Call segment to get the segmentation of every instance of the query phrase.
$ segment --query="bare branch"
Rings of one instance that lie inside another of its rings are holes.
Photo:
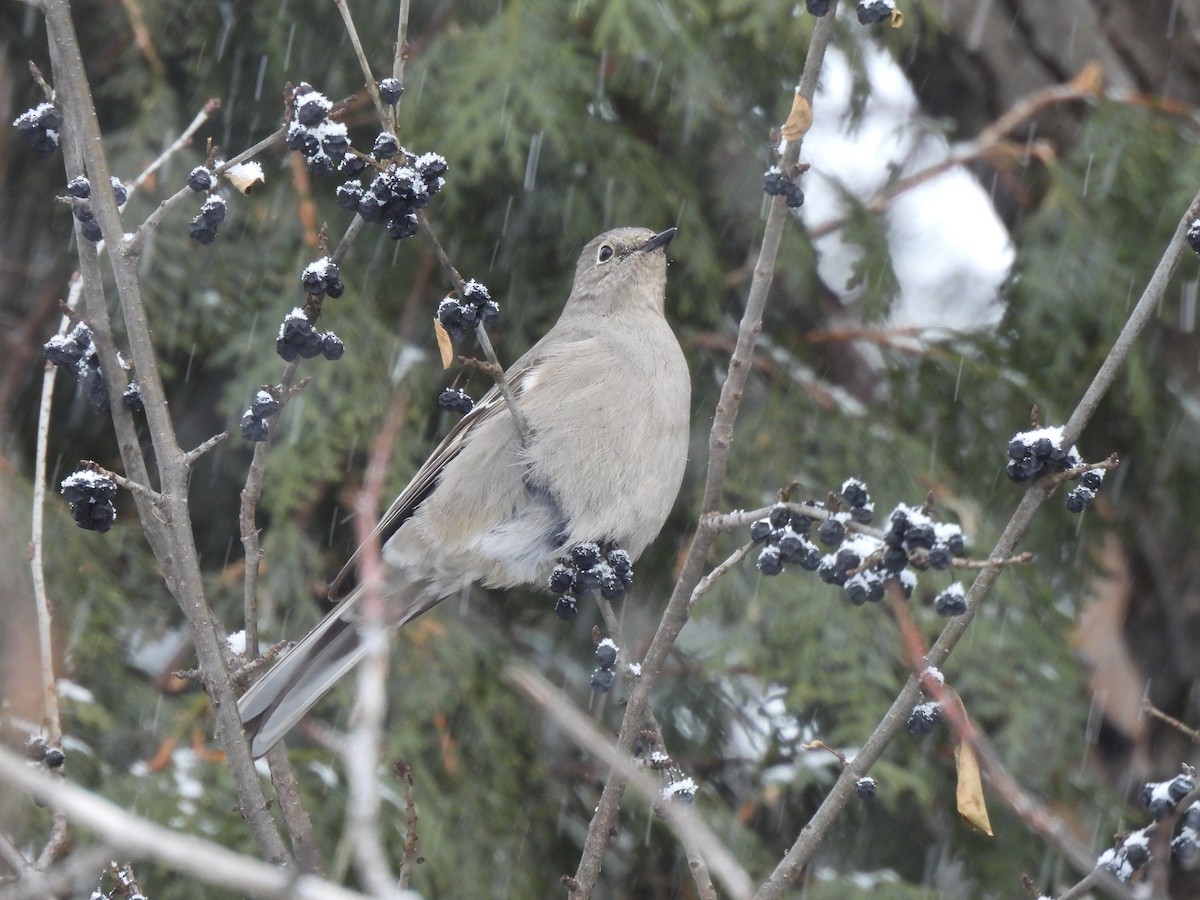
[[[0,748],[0,781],[53,806],[79,825],[97,833],[112,850],[132,859],[148,859],[196,880],[243,896],[269,898],[291,897],[318,900],[351,900],[362,895],[323,880],[230,851],[219,845],[133,815],[121,808],[75,785],[51,778],[25,765],[24,760],[6,749]],[[417,894],[393,891],[386,895],[395,900],[419,900]]]

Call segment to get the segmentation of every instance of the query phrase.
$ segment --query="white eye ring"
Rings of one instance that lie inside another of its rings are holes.
[[[597,256],[597,263],[603,263],[608,261],[614,256],[614,248],[609,244],[604,244],[599,248]]]

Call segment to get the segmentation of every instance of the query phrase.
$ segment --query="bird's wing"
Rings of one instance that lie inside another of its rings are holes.
[[[340,601],[348,595],[357,582],[356,573],[359,558],[365,546],[382,547],[395,533],[436,486],[446,465],[459,453],[470,434],[483,423],[499,415],[508,413],[506,402],[494,385],[479,401],[446,435],[392,503],[375,526],[367,543],[357,548],[330,585],[328,595],[332,600]],[[515,396],[520,394],[522,384],[534,368],[534,355],[531,350],[505,373]]]

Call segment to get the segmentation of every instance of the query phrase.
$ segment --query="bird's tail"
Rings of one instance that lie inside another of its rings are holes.
[[[252,755],[257,758],[264,754],[283,738],[324,694],[362,659],[365,649],[356,621],[349,614],[363,594],[356,590],[299,642],[283,654],[275,665],[243,695],[238,704],[240,716],[250,742]],[[438,600],[422,600],[411,605],[399,620],[391,623],[392,627],[398,627],[430,609]]]

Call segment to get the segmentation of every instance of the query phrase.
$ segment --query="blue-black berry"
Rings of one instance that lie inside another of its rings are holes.
[[[607,638],[600,641],[596,649],[595,657],[597,666],[601,669],[611,669],[616,661],[618,653],[618,649],[615,643],[610,639]]]
[[[269,435],[269,426],[265,420],[255,415],[251,409],[247,409],[243,414],[240,423],[240,431],[243,438],[251,442],[261,442],[266,441]]]
[[[935,609],[941,615],[948,617],[958,616],[966,612],[967,607],[964,588],[960,582],[955,582],[935,597]]]
[[[860,0],[857,10],[857,17],[861,25],[868,25],[875,24],[889,19],[895,10],[894,0]]]
[[[192,191],[200,193],[209,191],[213,185],[213,180],[211,172],[204,166],[196,166],[189,174],[187,181],[187,185]]]
[[[473,408],[474,402],[466,392],[457,388],[447,387],[439,394],[438,404],[441,409],[461,415],[469,413]]]
[[[395,105],[399,100],[404,90],[403,86],[399,80],[394,78],[389,77],[381,80],[378,84],[378,88],[382,102],[388,105]]]
[[[595,693],[607,693],[612,687],[615,680],[615,675],[610,669],[598,668],[593,673],[590,680],[591,687]]]

